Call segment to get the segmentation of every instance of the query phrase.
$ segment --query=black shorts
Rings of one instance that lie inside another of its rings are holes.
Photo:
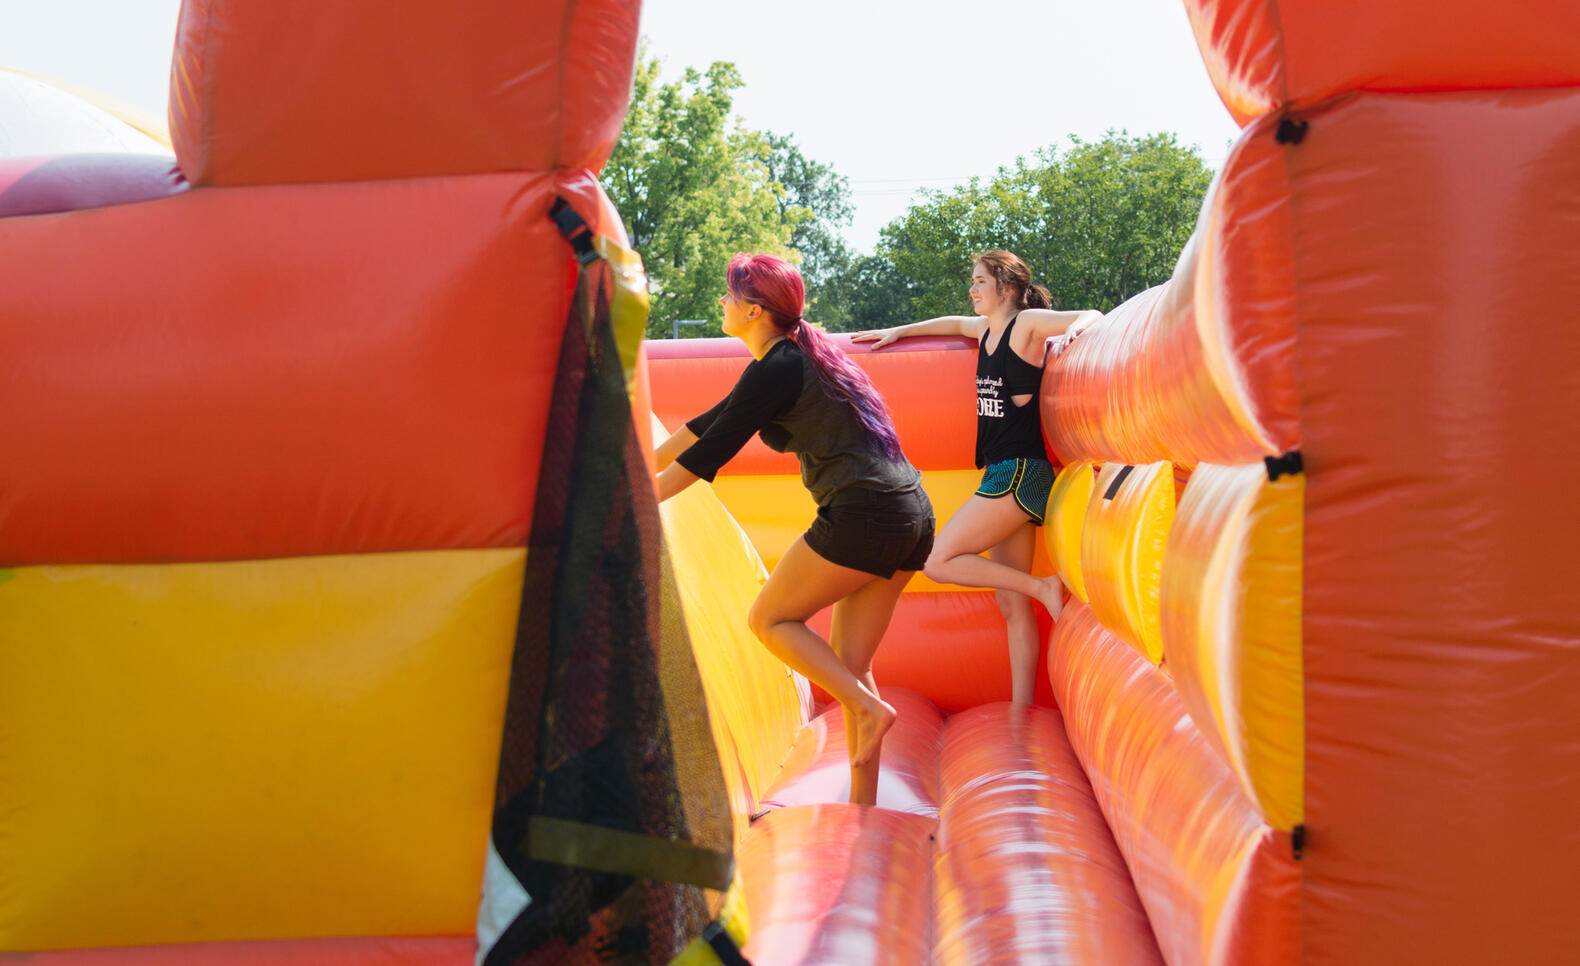
[[[852,489],[839,492],[831,505],[818,507],[816,519],[804,536],[808,546],[829,562],[887,579],[900,571],[922,570],[933,545],[935,525],[931,503],[924,490],[918,486],[912,490],[898,493],[881,493],[868,490]]]

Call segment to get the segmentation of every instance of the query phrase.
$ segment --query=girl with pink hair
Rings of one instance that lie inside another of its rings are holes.
[[[870,666],[903,587],[925,563],[933,545],[934,517],[918,472],[903,455],[881,399],[862,370],[804,317],[804,283],[797,269],[776,256],[738,254],[729,262],[723,306],[725,333],[740,339],[754,356],[728,397],[688,423],[657,448],[659,496],[665,500],[702,478],[709,481],[757,433],[772,449],[797,453],[803,481],[819,507],[813,524],[784,554],[749,611],[748,626],[773,654],[823,688],[842,705],[851,765],[851,802],[875,804],[881,744],[897,713],[881,699]],[[808,619],[832,603],[831,641],[826,641],[806,625]]]

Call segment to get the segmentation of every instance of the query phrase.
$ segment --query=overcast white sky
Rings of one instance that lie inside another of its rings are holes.
[[[863,252],[872,250],[880,228],[905,211],[919,188],[946,188],[975,176],[990,177],[1001,165],[1074,134],[1091,141],[1112,127],[1138,134],[1172,130],[1217,168],[1238,131],[1209,83],[1179,0],[997,0],[990,4],[928,0],[646,0],[641,29],[669,76],[722,59],[737,63],[746,81],[735,108],[750,127],[792,134],[806,155],[831,165],[850,180],[857,213],[846,237]],[[0,63],[93,88],[163,117],[165,111],[171,48],[179,0],[0,0]]]

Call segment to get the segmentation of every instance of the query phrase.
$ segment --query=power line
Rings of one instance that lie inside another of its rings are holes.
[[[897,196],[913,194],[926,189],[918,187],[918,188],[859,189],[852,189],[851,194],[855,196]]]
[[[971,180],[971,178],[981,176],[971,175],[972,176],[949,177],[938,176],[888,179],[851,179],[849,184],[886,184],[932,182],[955,182]]]

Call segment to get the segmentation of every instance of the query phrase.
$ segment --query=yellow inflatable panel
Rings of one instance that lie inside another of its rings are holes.
[[[1303,821],[1304,730],[1301,628],[1304,477],[1297,474],[1269,482],[1262,463],[1236,466],[1199,465],[1186,488],[1168,544],[1169,562],[1161,595],[1164,649],[1186,708],[1230,764],[1270,825],[1286,832]]]
[[[1057,475],[1050,493],[1043,531],[1043,540],[1054,569],[1070,592],[1082,602],[1089,602],[1080,556],[1086,516],[1094,485],[1095,469],[1093,463],[1081,461],[1064,466]]]
[[[1159,605],[1164,551],[1175,508],[1173,467],[1168,461],[1138,465],[1105,464],[1098,476],[1086,513],[1080,560],[1091,607],[1104,627],[1137,649],[1155,665],[1163,658]]]
[[[717,498],[746,534],[765,568],[771,571],[787,548],[806,531],[816,513],[816,505],[798,476],[745,476],[719,475],[711,485]]]
[[[611,322],[623,368],[629,396],[634,406],[637,402],[636,393],[638,359],[650,310],[649,284],[640,256],[620,240],[603,234],[594,239],[594,248],[609,264],[613,289],[610,310]],[[607,196],[599,191],[598,198],[610,225],[622,223]]]
[[[750,540],[708,487],[698,483],[660,505],[664,535],[695,657],[708,703],[711,725],[736,814],[739,834],[774,777],[810,711],[810,688],[765,648],[747,628],[747,614],[767,574]]]
[[[204,564],[17,568],[0,585],[0,946],[12,950],[319,936],[468,933],[473,929],[489,825],[524,555],[523,549],[401,553]]]

